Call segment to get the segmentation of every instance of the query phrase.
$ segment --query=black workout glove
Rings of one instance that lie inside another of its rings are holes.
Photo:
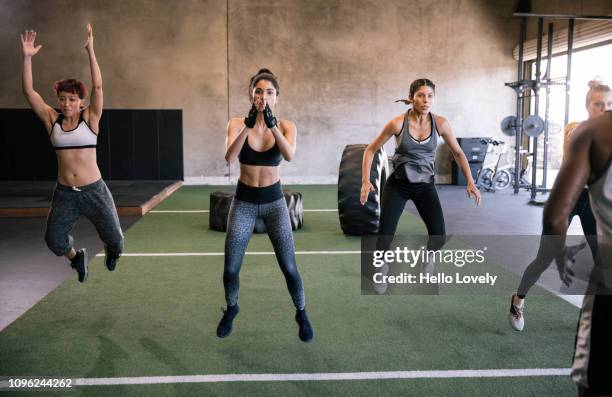
[[[244,121],[247,128],[252,128],[255,126],[257,115],[258,112],[256,107],[255,104],[253,104],[247,116]]]
[[[277,120],[273,115],[271,110],[267,103],[265,109],[264,107],[263,115],[266,126],[271,129],[277,126]]]

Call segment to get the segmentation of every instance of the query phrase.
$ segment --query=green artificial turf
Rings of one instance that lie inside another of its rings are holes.
[[[106,271],[99,256],[91,261],[89,280],[84,285],[71,278],[0,333],[0,376],[21,375],[84,378],[225,374],[290,373],[519,368],[568,368],[571,362],[578,309],[547,292],[528,302],[525,332],[512,332],[506,319],[509,295],[505,293],[370,296],[361,294],[359,254],[296,256],[305,287],[307,306],[315,332],[315,340],[307,345],[298,339],[294,313],[285,282],[273,256],[246,255],[241,273],[240,308],[231,337],[219,340],[214,333],[224,305],[222,278],[223,257],[123,257],[114,273]],[[474,396],[575,395],[575,388],[567,376],[521,378],[274,382],[108,386],[85,386],[56,395],[143,395],[150,396],[217,395],[399,395]],[[225,234],[208,230],[208,214],[173,214],[149,213],[126,232],[126,252],[222,252]],[[294,233],[296,250],[360,250],[360,238],[342,235],[336,212],[306,212],[304,228]],[[155,209],[207,209],[211,187],[184,187]],[[335,187],[307,186],[296,188],[304,194],[304,208],[335,208]],[[518,277],[488,262],[472,271],[485,271],[487,266],[503,276],[499,283],[509,292],[518,284]],[[405,212],[400,223],[401,232],[424,233],[422,221]],[[266,234],[253,236],[247,251],[272,251]],[[448,244],[461,248],[462,242],[456,238]]]

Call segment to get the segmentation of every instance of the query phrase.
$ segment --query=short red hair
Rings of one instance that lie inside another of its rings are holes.
[[[87,88],[81,81],[74,79],[65,79],[54,82],[53,89],[58,96],[60,92],[74,93],[78,95],[80,99],[84,99],[88,94]]]

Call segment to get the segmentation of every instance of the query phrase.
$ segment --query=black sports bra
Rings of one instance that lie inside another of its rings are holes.
[[[248,142],[248,136],[238,156],[238,158],[240,163],[242,164],[264,166],[278,166],[281,161],[281,154],[277,144],[275,143],[273,147],[268,150],[262,152],[253,150],[250,146]]]

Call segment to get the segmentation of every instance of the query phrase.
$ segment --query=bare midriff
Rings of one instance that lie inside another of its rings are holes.
[[[58,163],[58,182],[67,186],[82,186],[90,184],[100,179],[101,174],[97,164],[96,148],[80,148],[76,149],[57,150],[56,152]]]
[[[264,187],[272,185],[279,181],[279,166],[260,166],[241,164],[240,167],[240,175],[239,179],[243,184],[254,187]]]

